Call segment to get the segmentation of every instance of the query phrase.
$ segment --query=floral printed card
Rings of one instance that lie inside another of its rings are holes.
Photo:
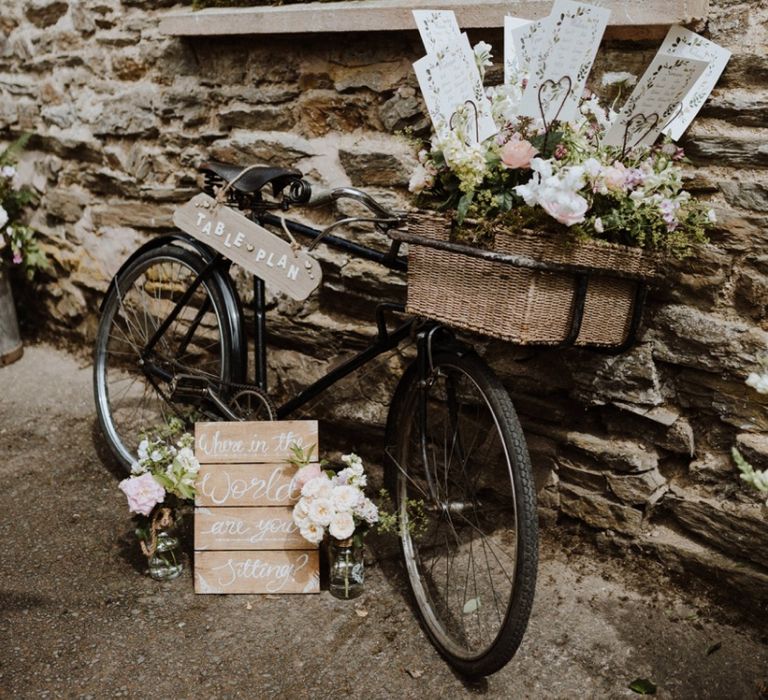
[[[517,22],[525,22],[527,23],[512,27],[510,31],[511,44],[510,48],[514,55],[517,66],[518,74],[527,77],[533,64],[541,49],[547,34],[547,17],[540,20],[527,22],[516,18],[510,18]],[[505,54],[507,50],[507,32],[505,23]],[[507,75],[505,69],[505,80]]]
[[[413,14],[427,54],[434,55],[441,53],[459,40],[461,33],[457,20],[453,11],[432,10],[414,10]]]
[[[458,40],[443,50],[440,55],[430,54],[414,63],[414,69],[438,138],[445,138],[453,131],[458,132],[467,143],[479,143],[496,134],[498,130],[492,117],[490,102],[486,95],[467,34],[461,34]]]
[[[676,26],[671,28],[660,50],[661,53],[683,58],[707,61],[708,66],[682,101],[683,105],[682,109],[663,131],[676,141],[681,137],[706,101],[730,59],[731,52],[724,48],[680,26]]]
[[[528,83],[521,104],[520,115],[543,120],[546,127],[554,121],[570,121],[576,117],[583,91],[610,16],[608,9],[569,0],[556,0],[551,14],[543,23],[542,39],[534,39],[536,55],[531,58]]]
[[[704,72],[709,64],[705,61],[681,58],[659,53],[645,73],[606,134],[603,145],[619,147],[626,151],[641,145],[651,145],[665,128],[681,112],[683,105],[682,101]]]
[[[505,84],[510,84],[518,74],[522,73],[526,69],[529,62],[522,53],[520,46],[521,39],[526,32],[533,23],[531,21],[510,16],[504,16],[504,80]]]

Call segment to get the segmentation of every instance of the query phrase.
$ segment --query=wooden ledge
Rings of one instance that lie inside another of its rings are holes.
[[[171,12],[162,17],[160,27],[161,33],[174,36],[218,36],[237,35],[415,30],[416,26],[411,13],[413,9],[454,9],[461,28],[501,28],[505,13],[533,20],[545,16],[551,10],[552,0],[490,0],[469,4],[464,0],[346,0],[342,2],[316,2],[290,5],[237,8],[212,8],[200,11]],[[612,9],[610,26],[627,29],[688,24],[707,17],[709,0],[598,0],[598,4]]]

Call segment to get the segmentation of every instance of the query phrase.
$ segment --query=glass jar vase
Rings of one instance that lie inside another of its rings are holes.
[[[180,523],[180,515],[174,508],[162,507],[155,510],[151,519],[149,531],[141,543],[142,550],[147,557],[150,578],[160,581],[166,581],[174,579],[181,575],[183,568],[180,544],[177,529]]]
[[[148,564],[150,577],[159,581],[165,581],[174,579],[181,575],[183,568],[180,553],[179,539],[173,530],[158,530],[155,551],[149,559]]]
[[[354,537],[343,540],[329,539],[329,592],[335,597],[341,599],[350,599],[355,598],[362,594],[364,589],[364,574],[363,545]]]

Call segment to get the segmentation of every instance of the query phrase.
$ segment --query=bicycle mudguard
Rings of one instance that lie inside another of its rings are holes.
[[[232,338],[235,352],[232,353],[233,373],[229,380],[236,382],[245,381],[247,357],[242,305],[232,280],[225,270],[216,267],[210,272],[212,281],[219,289],[225,302],[227,313],[227,320],[232,331]],[[100,312],[103,311],[105,300],[114,287],[122,272],[137,258],[147,252],[169,244],[181,244],[195,251],[205,263],[209,263],[215,257],[216,253],[204,244],[185,234],[179,233],[174,233],[154,237],[134,251],[123,263],[110,282],[109,286],[100,304]]]

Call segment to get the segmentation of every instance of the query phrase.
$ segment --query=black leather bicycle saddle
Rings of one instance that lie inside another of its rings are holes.
[[[301,179],[302,175],[300,170],[266,166],[258,166],[250,170],[233,184],[233,188],[241,192],[249,194],[260,190],[267,185],[271,184],[275,196],[293,181]],[[204,171],[209,171],[219,176],[227,182],[234,180],[247,166],[241,166],[213,161],[209,161],[201,164],[200,169]]]

